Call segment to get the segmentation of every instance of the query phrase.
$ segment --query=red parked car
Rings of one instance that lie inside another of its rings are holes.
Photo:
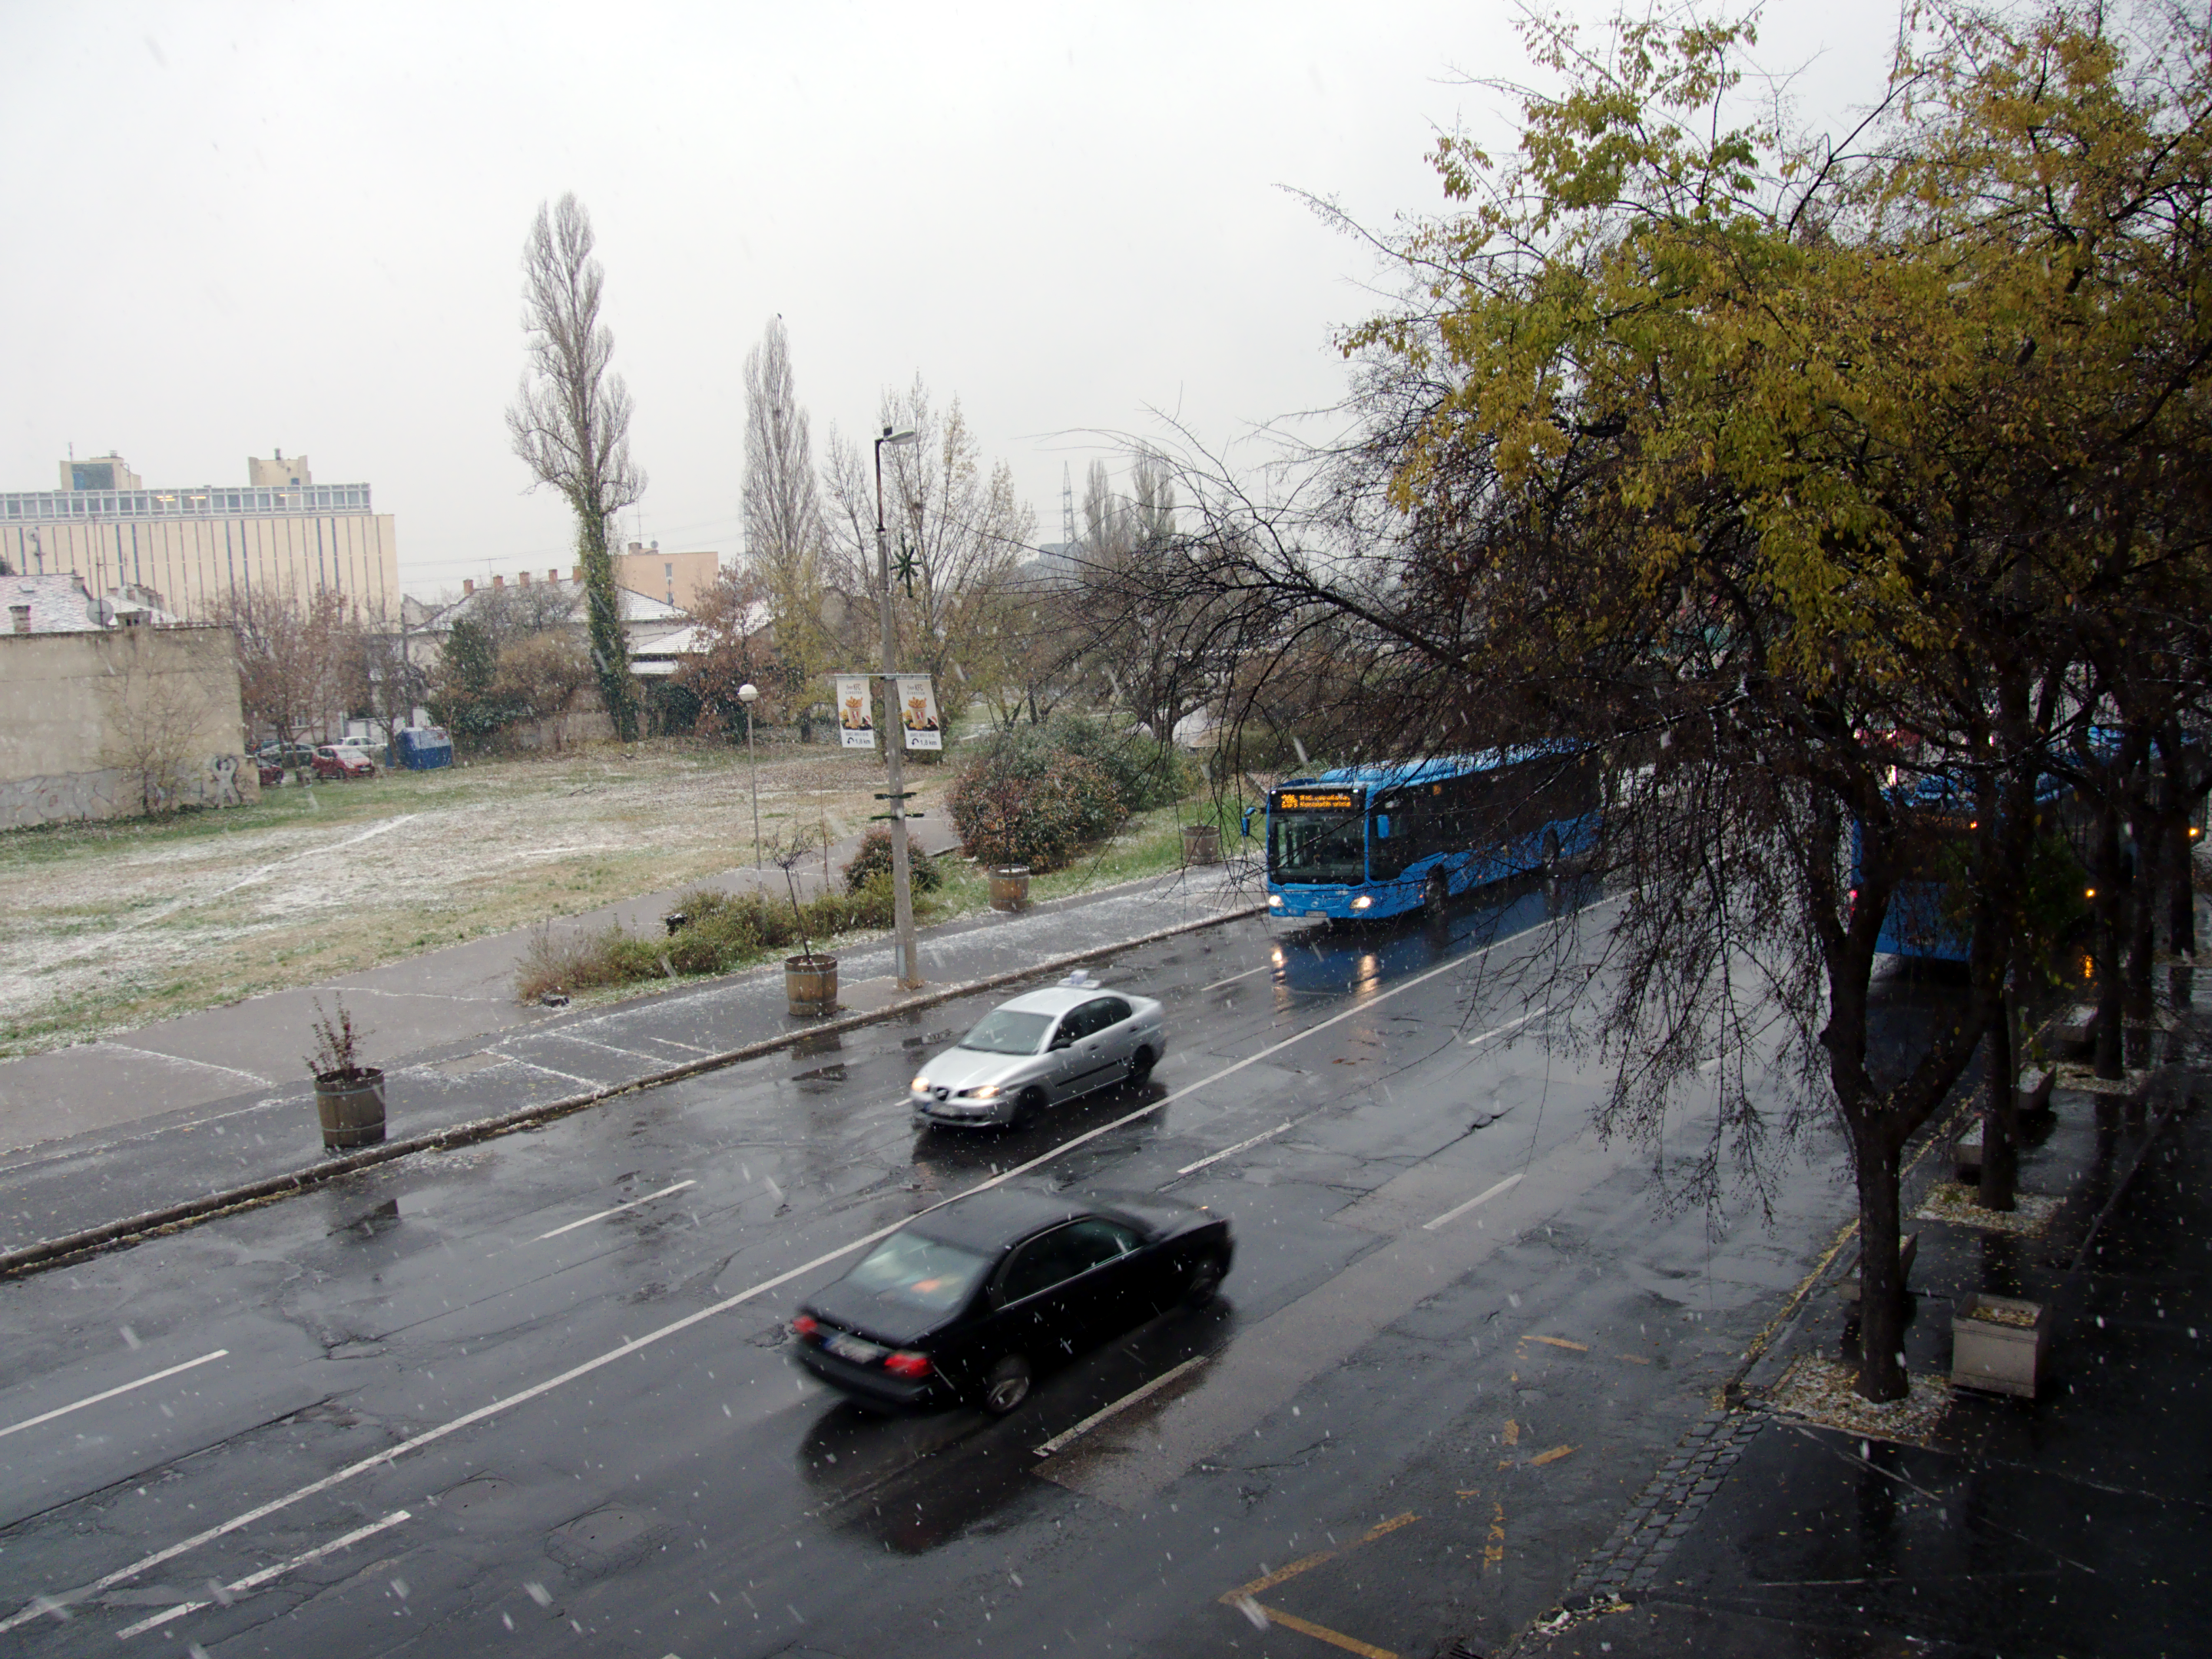
[[[376,764],[366,753],[343,745],[322,744],[313,750],[313,769],[318,779],[339,780],[374,777],[376,774]]]

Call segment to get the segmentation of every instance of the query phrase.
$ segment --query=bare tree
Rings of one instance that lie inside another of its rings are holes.
[[[568,717],[574,695],[593,679],[592,661],[569,634],[540,631],[508,643],[500,653],[492,695],[515,710],[518,716],[532,720],[549,747],[556,753],[564,746]]]
[[[537,482],[557,489],[574,511],[586,594],[592,659],[604,704],[619,738],[629,742],[637,733],[637,710],[611,558],[614,517],[642,496],[647,479],[629,458],[629,430],[633,404],[622,376],[610,373],[614,337],[600,319],[604,270],[592,254],[594,238],[587,213],[570,192],[553,209],[542,204],[524,250],[525,326],[530,366],[506,416],[515,453],[531,468]]]
[[[195,743],[209,713],[206,698],[187,674],[159,672],[147,663],[144,650],[132,647],[119,667],[111,659],[101,689],[106,704],[103,738],[98,756],[103,764],[121,773],[137,799],[137,811],[147,816],[173,811],[181,803],[186,785],[207,759],[195,753]],[[128,639],[121,642],[133,647],[143,646],[142,640]]]
[[[342,696],[341,668],[348,614],[343,595],[328,590],[305,599],[284,589],[265,586],[233,590],[216,605],[215,621],[231,629],[235,638],[244,708],[252,733],[267,728],[287,750],[319,729]]]
[[[886,393],[879,413],[884,428],[912,427],[920,441],[884,452],[884,512],[892,555],[894,611],[902,662],[933,673],[945,719],[955,719],[973,697],[989,690],[978,675],[994,656],[989,642],[1015,569],[1029,552],[1035,531],[1034,512],[1015,495],[1011,471],[1002,461],[984,472],[981,448],[956,399],[942,415],[934,407],[919,374],[906,393]],[[845,441],[832,429],[828,477],[841,578],[865,594],[874,590],[876,495],[872,459],[862,446]]]

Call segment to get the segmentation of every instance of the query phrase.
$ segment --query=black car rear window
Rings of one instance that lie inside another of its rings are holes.
[[[1053,1020],[1048,1014],[1017,1012],[1002,1008],[991,1012],[959,1042],[959,1048],[997,1054],[1027,1054],[1037,1052]]]
[[[932,1311],[949,1311],[958,1306],[974,1289],[989,1264],[982,1255],[906,1231],[884,1240],[848,1273],[848,1283],[882,1299]]]

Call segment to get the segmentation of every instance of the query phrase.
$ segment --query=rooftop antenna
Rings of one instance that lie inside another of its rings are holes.
[[[1063,466],[1062,510],[1063,529],[1063,554],[1071,557],[1076,538],[1071,465],[1064,460]]]

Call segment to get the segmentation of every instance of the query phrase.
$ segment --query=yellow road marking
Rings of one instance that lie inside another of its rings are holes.
[[[1316,1553],[1224,1593],[1218,1599],[1222,1605],[1233,1605],[1239,1598],[1253,1596],[1364,1544],[1419,1520],[1418,1513],[1408,1511],[1376,1523],[1350,1545]]]
[[[1547,1335],[1532,1335],[1522,1338],[1522,1341],[1534,1341],[1579,1352],[1586,1352],[1589,1351],[1588,1345],[1561,1338]]]
[[[1504,1443],[1507,1445],[1518,1445],[1520,1431],[1516,1420],[1508,1419],[1504,1426]]]
[[[1480,1495],[1480,1489],[1458,1489],[1455,1496],[1465,1498],[1476,1497]]]
[[[1541,1467],[1571,1455],[1575,1449],[1568,1445],[1561,1445],[1528,1460],[1528,1467]]]
[[[1624,1361],[1642,1365],[1648,1365],[1653,1363],[1651,1359],[1646,1357],[1626,1354],[1622,1354],[1616,1357]]]
[[[1493,1517],[1484,1553],[1485,1565],[1502,1564],[1505,1535],[1502,1500],[1495,1503]]]
[[[1261,1607],[1261,1610],[1271,1622],[1309,1636],[1368,1659],[1399,1659],[1395,1652],[1270,1607]]]

